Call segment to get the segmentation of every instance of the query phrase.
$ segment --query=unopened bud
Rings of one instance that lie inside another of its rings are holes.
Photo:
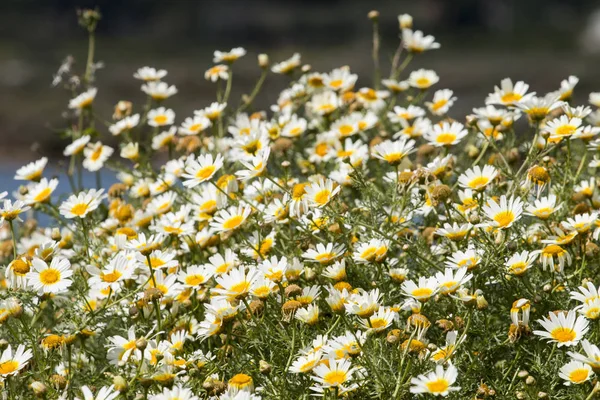
[[[377,10],[373,10],[368,13],[368,18],[373,21],[376,21],[378,19],[380,14],[379,13]]]
[[[113,384],[115,389],[120,392],[124,392],[128,389],[128,384],[126,380],[121,376],[115,376],[113,379]]]
[[[413,17],[409,14],[399,14],[398,17],[399,25],[401,30],[404,29],[411,29],[413,26]]]
[[[260,67],[263,68],[268,68],[269,66],[269,59],[268,55],[263,53],[258,55],[258,62]]]

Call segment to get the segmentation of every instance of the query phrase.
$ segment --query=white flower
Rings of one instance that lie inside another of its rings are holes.
[[[73,274],[70,262],[66,259],[57,257],[52,259],[50,266],[44,261],[38,258],[33,258],[32,263],[33,270],[28,273],[26,277],[30,286],[40,293],[60,293],[65,291],[71,286],[72,282],[70,278]]]
[[[576,311],[570,310],[566,315],[562,312],[549,314],[549,319],[545,317],[541,320],[537,320],[545,330],[543,331],[537,330],[532,333],[552,342],[556,342],[558,347],[567,346],[575,346],[589,330],[588,326],[589,322],[584,316],[577,316]]]
[[[460,387],[452,386],[455,383],[458,376],[458,371],[451,363],[445,371],[442,365],[437,366],[435,370],[426,374],[422,374],[417,377],[411,379],[410,393],[420,394],[427,393],[436,396],[440,396],[444,397],[450,394],[450,392],[460,390]]]

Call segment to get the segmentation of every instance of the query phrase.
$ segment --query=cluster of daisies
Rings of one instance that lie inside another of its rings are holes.
[[[243,48],[217,52],[204,78],[216,85],[216,101],[182,118],[167,105],[179,90],[166,82],[167,71],[144,66],[132,76],[142,82],[140,101],[119,100],[109,122],[96,115],[93,52],[82,77],[65,67],[55,79],[78,94],[68,102],[67,161],[55,166],[45,156],[16,170],[15,179],[23,183],[15,193],[0,193],[0,384],[6,398],[83,399],[219,400],[373,398],[410,399],[415,397],[553,399],[592,398],[600,389],[594,374],[600,373],[600,201],[594,172],[600,164],[600,93],[589,94],[589,105],[573,106],[571,98],[578,79],[572,75],[555,91],[539,96],[526,83],[505,78],[469,116],[453,116],[454,91],[440,88],[438,75],[431,69],[408,70],[413,57],[440,47],[433,37],[413,28],[410,15],[399,15],[401,45],[392,60],[389,76],[369,86],[346,66],[324,73],[313,71],[297,54],[274,65],[264,53],[258,56],[259,77],[252,91],[238,100],[230,94],[235,67],[247,54]],[[255,108],[264,81],[274,74],[287,75],[289,83],[269,108]],[[118,181],[105,189],[100,182],[106,171],[113,171]],[[88,173],[97,174],[95,188],[84,185]]]

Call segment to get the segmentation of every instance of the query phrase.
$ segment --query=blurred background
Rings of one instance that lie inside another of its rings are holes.
[[[98,7],[103,15],[98,27],[96,59],[106,65],[97,75],[98,96],[95,103],[101,115],[108,119],[117,100],[131,100],[140,107],[144,97],[132,75],[137,68],[146,65],[168,69],[166,81],[177,86],[180,92],[166,104],[175,109],[178,122],[215,99],[215,86],[203,80],[204,71],[212,65],[212,52],[243,45],[249,54],[234,66],[234,99],[251,90],[260,72],[256,62],[257,53],[266,52],[274,62],[286,59],[297,51],[314,70],[326,72],[341,65],[348,65],[361,77],[357,87],[372,85],[371,26],[366,14],[373,9],[379,10],[382,36],[381,58],[386,75],[391,57],[399,42],[397,14],[408,13],[414,16],[415,28],[434,35],[442,47],[419,57],[409,68],[426,67],[437,71],[441,79],[436,88],[451,88],[460,99],[451,112],[458,119],[484,101],[486,95],[504,77],[527,81],[538,94],[558,89],[561,80],[572,74],[580,78],[574,100],[584,104],[590,91],[600,91],[600,2],[596,0],[419,0],[319,0],[138,0],[122,1],[44,0],[1,0],[0,6],[0,169],[12,168],[42,155],[60,155],[65,144],[56,133],[67,125],[62,116],[71,95],[63,89],[51,87],[52,77],[66,56],[73,55],[78,71],[84,70],[87,44],[86,33],[77,25],[76,8]],[[269,75],[260,102],[264,106],[274,102],[278,93],[288,83],[285,78]]]

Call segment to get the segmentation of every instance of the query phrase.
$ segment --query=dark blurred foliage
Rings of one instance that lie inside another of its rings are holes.
[[[371,85],[371,26],[366,16],[371,9],[379,9],[382,38],[382,62],[388,61],[398,43],[398,13],[413,14],[416,28],[434,35],[443,46],[440,50],[423,55],[412,67],[428,67],[436,70],[442,79],[438,88],[452,88],[460,98],[453,115],[458,118],[483,100],[496,83],[506,76],[526,80],[538,93],[557,89],[561,79],[573,73],[581,78],[575,99],[583,103],[589,91],[600,90],[600,73],[598,67],[600,45],[582,38],[592,22],[591,16],[600,6],[598,0],[386,0],[378,1],[356,0],[186,0],[113,0],[95,1],[73,0],[1,0],[0,8],[0,137],[11,139],[0,147],[0,153],[15,156],[17,146],[26,149],[33,141],[41,143],[43,152],[59,151],[62,146],[55,132],[66,125],[61,116],[71,95],[50,86],[52,76],[66,55],[74,55],[81,69],[85,59],[86,35],[78,25],[75,11],[79,8],[98,7],[103,16],[98,28],[97,60],[105,61],[106,67],[98,73],[98,111],[109,118],[111,105],[122,99],[142,100],[139,85],[131,76],[137,67],[148,65],[169,69],[168,82],[178,86],[180,93],[169,103],[177,112],[179,121],[214,99],[214,86],[204,81],[203,73],[211,64],[213,50],[242,46],[250,53],[236,66],[234,85],[236,97],[251,89],[258,74],[255,55],[265,51],[274,60],[282,60],[298,50],[303,56],[303,60],[322,72],[347,63],[363,78],[358,85]],[[263,107],[273,101],[287,82],[277,76],[268,80],[261,98]]]

